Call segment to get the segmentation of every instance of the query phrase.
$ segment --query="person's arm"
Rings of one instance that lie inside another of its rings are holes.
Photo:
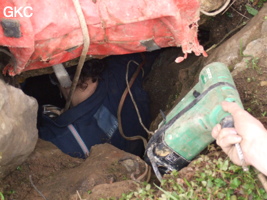
[[[237,150],[233,144],[240,143],[245,159],[247,165],[252,165],[264,174],[267,175],[267,158],[266,160],[267,152],[267,131],[264,127],[261,122],[252,116],[247,112],[239,107],[236,103],[227,102],[223,102],[222,105],[223,109],[228,112],[231,113],[234,119],[234,124],[235,128],[223,128],[222,130],[219,124],[214,127],[212,131],[212,135],[217,141],[217,143],[236,165],[241,165],[241,162],[237,154]]]

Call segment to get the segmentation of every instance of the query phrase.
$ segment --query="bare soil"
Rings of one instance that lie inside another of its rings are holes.
[[[266,83],[267,77],[267,67],[265,63],[267,63],[262,61],[253,66],[251,62],[247,64],[247,69],[239,73],[235,78],[235,82],[238,90],[245,109],[260,120],[265,126],[267,129],[267,101],[266,103],[267,95],[267,90],[266,88],[267,82]]]
[[[71,157],[63,153],[55,146],[49,142],[39,140],[35,150],[26,161],[8,176],[1,181],[0,188],[7,200],[41,200],[45,199],[54,200],[74,200],[78,199],[78,194],[87,199],[99,199],[100,197],[119,196],[123,193],[136,189],[136,185],[132,179],[138,180],[141,175],[145,173],[146,168],[143,160],[136,156],[120,150],[109,144],[94,145],[91,150],[90,155],[86,160]],[[144,181],[146,176],[139,180]]]
[[[75,168],[84,162],[84,160],[80,159],[73,158],[69,156],[62,156],[62,152],[60,150],[50,143],[39,141],[36,147],[37,151],[35,150],[33,154],[29,158],[29,159],[20,166],[8,176],[2,180],[1,179],[0,186],[0,192],[1,190],[7,199],[26,200],[28,195],[32,192],[33,185],[37,185],[43,182],[44,177],[48,177],[52,174],[67,169]]]

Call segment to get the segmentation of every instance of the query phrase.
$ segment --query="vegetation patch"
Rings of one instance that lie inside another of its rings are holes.
[[[256,171],[251,167],[248,172],[244,172],[242,168],[234,164],[226,157],[224,153],[219,150],[213,144],[209,148],[209,155],[202,155],[191,163],[185,170],[180,172],[174,171],[170,175],[165,175],[160,186],[154,184],[144,183],[142,185],[138,190],[121,196],[120,200],[128,200],[133,199],[148,200],[152,199],[165,200],[215,200],[219,199],[230,200],[247,200],[251,199],[256,200],[260,200],[267,199],[267,194],[258,180]],[[108,198],[108,200],[116,199],[114,198]],[[193,175],[189,173],[193,171]]]

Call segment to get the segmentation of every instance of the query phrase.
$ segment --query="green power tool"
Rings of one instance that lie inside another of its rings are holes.
[[[179,170],[186,166],[202,151],[211,143],[215,140],[211,137],[211,131],[216,124],[221,123],[228,124],[227,120],[232,120],[232,118],[226,117],[231,114],[222,110],[221,103],[224,101],[235,102],[243,108],[238,92],[236,88],[230,72],[225,64],[217,62],[214,62],[203,68],[199,76],[199,81],[181,101],[177,104],[160,124],[158,129],[149,141],[145,154],[145,161],[152,165],[153,169],[159,180],[161,179],[161,175],[174,170]],[[233,124],[233,121],[228,123]]]

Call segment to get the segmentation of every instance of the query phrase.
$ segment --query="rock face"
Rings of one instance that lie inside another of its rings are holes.
[[[13,170],[24,161],[33,150],[36,144],[38,136],[36,127],[37,111],[38,106],[36,100],[24,94],[21,90],[5,84],[4,82],[0,80],[0,179],[7,175],[11,171]]]
[[[215,1],[211,0],[199,0],[201,6],[201,10],[202,9],[205,11],[213,11],[218,9],[227,1],[225,0],[219,0]]]
[[[232,71],[232,75],[237,89],[244,107],[248,112],[258,119],[267,127],[267,119],[266,115],[267,111],[266,103],[267,95],[267,64],[267,22],[266,18],[267,8],[267,3],[263,7],[256,16],[251,19],[240,31],[227,40],[217,48],[213,50],[210,54],[204,61],[204,66],[212,62],[221,62],[226,64]]]
[[[229,66],[234,68],[233,75],[234,77],[240,72],[247,68],[247,63],[256,59],[260,62],[266,60],[267,44],[267,20],[265,19],[267,10],[267,5],[264,5],[260,11],[253,19],[249,21],[245,27],[226,41],[212,52],[210,54],[207,58],[204,65],[206,65],[212,62],[222,62]]]

